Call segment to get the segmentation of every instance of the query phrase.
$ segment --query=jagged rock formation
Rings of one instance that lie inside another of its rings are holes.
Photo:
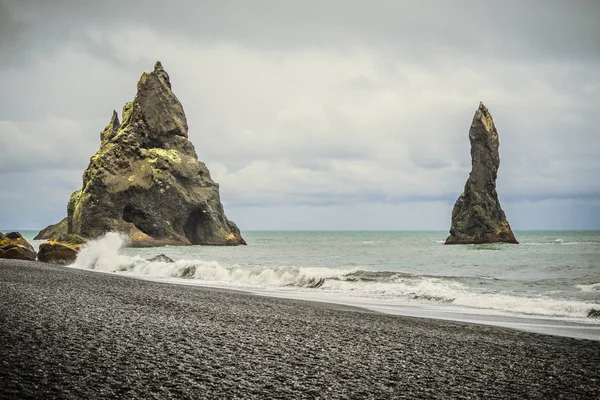
[[[137,92],[133,101],[124,105],[121,123],[116,112],[100,135],[101,142],[99,151],[93,156],[83,175],[83,187],[72,195],[68,203],[67,232],[87,238],[96,238],[109,231],[118,231],[127,234],[131,246],[186,245],[237,245],[245,243],[237,226],[226,218],[219,196],[219,186],[211,178],[207,167],[198,160],[194,147],[188,139],[188,129],[186,117],[182,106],[172,91],[170,80],[161,63],[157,62],[152,73],[143,73],[137,85]]]
[[[18,259],[35,261],[37,254],[32,245],[24,239],[19,232],[10,232],[4,235],[0,232],[0,258],[13,259]]]
[[[463,192],[459,197],[453,208],[450,235],[446,240],[445,244],[472,244],[502,242],[509,243],[518,243],[512,231],[499,202],[496,190],[497,171],[500,163],[498,134],[491,115],[483,103],[480,103],[479,107],[474,116],[469,133],[471,147],[472,169]]]
[[[75,262],[77,255],[82,247],[84,246],[87,241],[79,236],[71,234],[66,234],[55,237],[44,243],[40,244],[38,254],[38,261],[47,262],[57,264],[69,264]]]

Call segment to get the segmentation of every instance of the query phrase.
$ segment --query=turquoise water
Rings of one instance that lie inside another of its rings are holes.
[[[200,246],[135,249],[122,247],[122,240],[114,234],[90,244],[80,256],[75,267],[120,273],[173,282],[234,288],[283,296],[293,296],[330,301],[359,300],[363,303],[418,305],[466,309],[481,313],[495,313],[503,315],[540,317],[600,324],[600,319],[591,318],[594,310],[600,309],[600,231],[527,231],[515,232],[520,245],[498,244],[445,246],[443,242],[448,234],[442,231],[391,232],[361,231],[328,232],[324,231],[248,231],[243,234],[249,246],[229,247],[208,247]],[[161,253],[170,256],[176,263],[148,263],[146,259]],[[28,231],[23,234],[30,239],[37,233]]]

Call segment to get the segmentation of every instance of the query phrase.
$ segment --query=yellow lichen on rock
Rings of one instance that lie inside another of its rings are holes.
[[[40,245],[38,256],[38,261],[60,264],[68,264],[75,261],[80,250],[85,244],[86,240],[77,235],[66,234],[55,237]]]
[[[487,108],[481,101],[479,107],[477,111],[480,115],[479,119],[483,124],[487,132],[494,133],[495,129],[494,128],[495,126],[492,117]]]
[[[169,76],[158,61],[153,72],[141,74],[134,100],[125,104],[120,125],[115,110],[107,127],[100,133],[101,139],[100,149],[91,157],[90,162],[83,175],[83,188],[72,195],[67,210],[66,231],[87,238],[97,238],[108,232],[114,231],[121,232],[128,236],[130,246],[183,245],[195,244],[216,245],[232,245],[245,244],[237,226],[225,217],[219,194],[219,186],[213,181],[205,164],[199,161],[193,145],[189,142],[187,120],[181,104],[172,91]],[[211,213],[201,213],[207,209],[213,209]]]
[[[33,247],[17,232],[11,232],[4,235],[0,233],[0,258],[15,259],[20,259],[34,261],[37,255]]]
[[[131,240],[136,241],[150,241],[153,239],[150,236],[138,230],[137,230],[130,235]]]
[[[169,150],[157,148],[153,148],[146,150],[142,150],[142,157],[145,157],[147,162],[152,163],[156,163],[158,158],[165,158],[177,164],[181,163],[181,157],[178,151],[174,149]]]
[[[138,82],[138,87],[143,84],[145,84],[149,74],[147,72],[143,72]]]
[[[87,203],[87,199],[89,198],[89,194],[84,194],[83,190],[81,189],[76,191],[72,194],[68,204],[68,212],[72,213],[73,219],[72,217],[73,225],[69,230],[78,228],[80,227],[76,226],[77,222],[81,220],[81,216],[83,204]]]
[[[137,187],[147,189],[152,185],[152,167],[146,163],[138,162],[132,164],[125,174],[121,175],[108,175],[105,179],[109,193],[120,193],[132,187]]]
[[[121,125],[120,130],[124,129],[127,125],[129,125],[133,111],[133,102],[128,102],[124,105],[122,113],[122,118],[123,120]]]

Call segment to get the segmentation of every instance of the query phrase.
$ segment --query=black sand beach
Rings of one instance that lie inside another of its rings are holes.
[[[125,398],[129,399],[202,398],[307,398],[507,398],[547,398],[600,399],[600,342],[540,335],[500,328],[378,314],[336,305],[261,297],[242,293],[164,284],[53,266],[41,263],[0,260],[0,398]]]

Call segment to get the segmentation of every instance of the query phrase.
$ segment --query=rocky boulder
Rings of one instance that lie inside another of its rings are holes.
[[[25,240],[19,232],[10,232],[6,234],[0,233],[0,258],[13,259],[18,259],[35,261],[37,255],[35,250],[32,245]]]
[[[38,261],[60,264],[70,264],[75,262],[79,251],[87,241],[78,235],[67,234],[58,236],[40,245],[38,253]]]
[[[496,190],[497,173],[500,163],[498,134],[491,115],[484,104],[480,103],[472,122],[469,133],[471,148],[472,168],[463,192],[457,200],[453,208],[450,235],[446,240],[445,244],[472,244],[502,242],[507,243],[518,243],[501,208]]]
[[[174,263],[174,260],[164,254],[160,254],[158,255],[153,257],[149,259],[146,260],[149,262],[159,262],[170,263]]]
[[[121,123],[115,111],[109,123],[100,135],[100,149],[91,158],[89,165],[83,174],[83,187],[71,196],[67,209],[67,232],[87,238],[96,238],[110,231],[122,232],[128,236],[130,246],[191,245],[239,245],[245,243],[237,226],[226,218],[220,199],[219,186],[213,181],[205,164],[198,160],[194,147],[188,139],[188,125],[182,106],[172,91],[169,76],[158,61],[151,73],[143,73],[137,85],[137,92],[132,102],[125,104]]]

